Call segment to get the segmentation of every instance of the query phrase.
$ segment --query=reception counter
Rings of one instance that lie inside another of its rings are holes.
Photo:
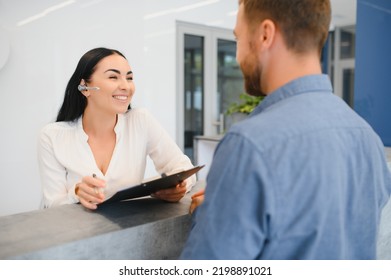
[[[79,204],[67,205],[8,216],[0,217],[0,259],[153,259],[175,259],[179,256],[190,229],[191,217],[188,213],[192,194],[203,187],[204,183],[200,181],[193,188],[179,203],[171,203],[148,197],[111,204],[103,205],[96,211],[89,211]]]
[[[187,238],[191,224],[191,217],[188,213],[192,194],[205,187],[205,181],[199,181],[190,193],[188,193],[179,203],[170,203],[151,198],[145,198],[127,201],[104,206],[95,211],[88,211],[80,205],[68,205],[47,209],[0,217],[0,259],[70,259],[75,260],[84,259],[109,260],[120,259],[156,259],[177,259]],[[378,259],[391,259],[391,199],[385,207],[382,214],[377,247],[378,251]]]

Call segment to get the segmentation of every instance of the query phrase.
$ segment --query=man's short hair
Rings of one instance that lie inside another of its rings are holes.
[[[244,11],[245,19],[250,27],[250,31],[252,30],[265,19],[269,19],[273,21],[281,32],[284,40],[288,48],[300,54],[317,48],[320,54],[327,39],[331,17],[331,5],[329,0],[239,0],[239,4],[244,4]]]

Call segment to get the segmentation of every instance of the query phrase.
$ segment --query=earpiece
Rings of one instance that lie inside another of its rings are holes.
[[[83,85],[78,85],[78,90],[82,92],[82,91],[91,90],[100,90],[100,88],[98,87],[90,87]]]
[[[84,85],[78,85],[78,90],[81,91],[85,91],[86,90],[86,86]]]

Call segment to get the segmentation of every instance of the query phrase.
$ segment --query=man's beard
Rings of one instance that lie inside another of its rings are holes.
[[[240,64],[240,67],[242,71],[244,79],[246,93],[253,96],[266,96],[262,90],[261,87],[261,74],[262,72],[261,67],[258,62],[257,64],[257,59],[255,55],[251,55],[247,56],[244,62]]]

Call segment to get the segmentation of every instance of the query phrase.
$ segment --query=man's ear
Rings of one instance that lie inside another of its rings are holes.
[[[266,19],[259,25],[259,36],[258,38],[259,42],[258,42],[261,49],[269,49],[272,45],[275,39],[276,33],[276,27],[273,21]]]

